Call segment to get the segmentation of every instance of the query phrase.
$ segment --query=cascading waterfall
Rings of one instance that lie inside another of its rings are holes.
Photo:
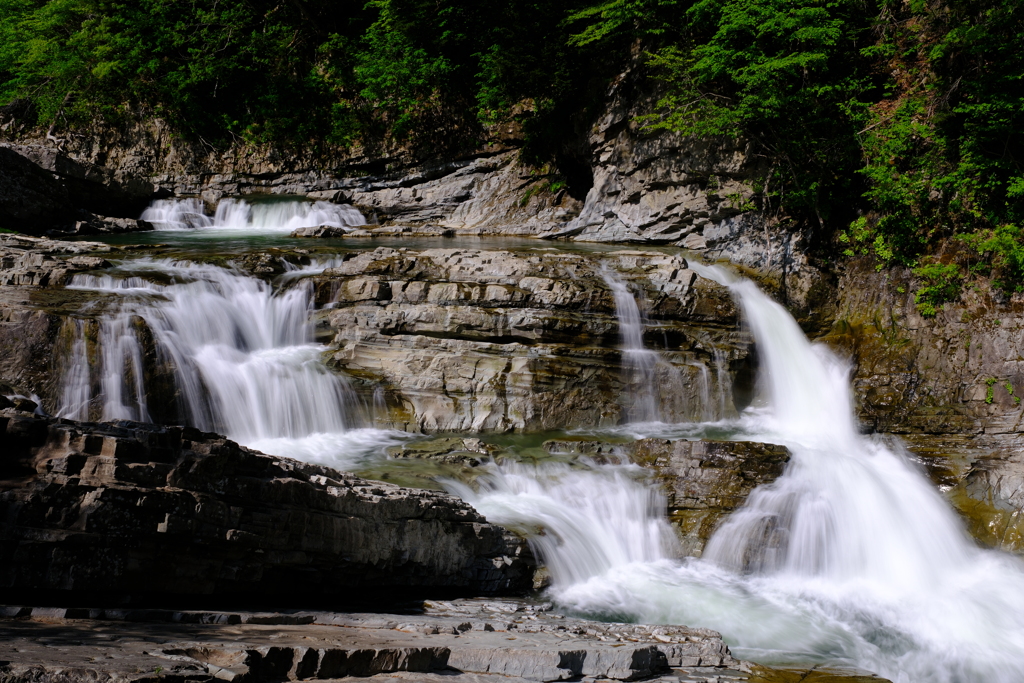
[[[225,268],[160,261],[135,261],[130,264],[133,271],[153,273],[171,284],[158,284],[142,277],[76,275],[69,287],[123,295],[118,312],[103,319],[99,336],[102,418],[148,420],[142,353],[136,329],[136,320],[152,333],[161,365],[171,368],[186,422],[205,430],[221,432],[254,449],[344,467],[343,456],[381,439],[379,430],[352,430],[361,422],[359,402],[345,381],[329,371],[320,358],[325,347],[313,342],[311,322],[312,290],[308,280],[277,293],[268,283]],[[81,414],[83,374],[88,373],[88,358],[81,356],[82,364],[73,360],[65,377],[63,415]],[[318,263],[305,270],[314,273]]]
[[[784,443],[793,455],[785,474],[773,484],[758,488],[712,537],[701,559],[675,560],[656,543],[626,552],[587,552],[587,546],[628,545],[640,530],[666,524],[652,512],[650,487],[613,471],[580,472],[499,468],[476,494],[462,491],[492,522],[544,530],[534,541],[553,572],[552,596],[566,609],[598,617],[613,615],[650,623],[680,623],[719,629],[740,655],[768,662],[821,662],[862,667],[901,683],[1014,683],[1024,680],[1024,565],[1013,557],[976,547],[947,503],[901,451],[859,434],[853,414],[847,366],[823,347],[810,344],[790,315],[748,281],[734,278],[721,269],[690,265],[699,273],[727,285],[740,304],[759,348],[761,389],[768,407],[744,412],[734,426],[748,439]],[[632,500],[620,506],[632,512],[591,508],[612,494]]]
[[[619,329],[623,366],[630,392],[627,418],[632,422],[656,422],[662,419],[659,393],[657,389],[656,372],[659,358],[656,352],[646,348],[643,341],[644,321],[635,298],[624,281],[611,271],[606,269],[602,272],[604,279],[613,295]]]
[[[638,483],[650,473],[635,466],[612,465],[584,470],[572,469],[563,463],[548,463],[535,468],[511,463],[498,468],[491,466],[491,474],[483,480],[481,492],[456,482],[445,482],[450,489],[482,511],[490,519],[504,519],[510,528],[531,535],[531,541],[545,560],[552,577],[561,586],[570,586],[602,575],[618,566],[656,561],[675,551],[678,545],[671,529],[657,514],[665,507],[665,499],[655,488]]]
[[[152,223],[159,230],[219,229],[237,231],[272,232],[287,233],[303,227],[315,227],[324,225],[341,228],[350,228],[365,225],[367,221],[358,210],[351,206],[322,201],[310,201],[302,199],[251,202],[241,199],[229,199],[220,200],[213,217],[206,215],[202,201],[198,199],[178,199],[156,200],[144,211],[141,218]]]

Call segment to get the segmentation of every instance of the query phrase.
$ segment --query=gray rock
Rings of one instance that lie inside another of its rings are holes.
[[[66,188],[69,199],[76,207],[105,216],[134,219],[142,212],[154,196],[155,188],[147,179],[123,170],[109,168],[71,157],[52,147],[41,145],[8,145],[7,147],[60,179]]]
[[[82,235],[87,235],[111,233],[119,233],[149,231],[154,229],[154,225],[147,221],[134,218],[121,218],[101,216],[94,216],[86,220],[76,222],[71,232]]]
[[[753,442],[642,439],[630,445],[630,456],[633,461],[656,471],[667,496],[670,520],[677,529],[686,555],[700,556],[706,543],[723,519],[743,504],[752,490],[758,486],[770,483],[782,475],[790,455],[784,446]]]
[[[94,424],[40,418],[10,410],[0,415],[0,588],[10,591],[72,591],[76,594],[258,595],[262,599],[364,599],[377,590],[393,598],[405,592],[509,593],[531,586],[532,570],[524,542],[487,522],[467,504],[447,494],[398,487],[248,450],[215,434],[132,423]]]
[[[78,215],[65,186],[45,170],[10,149],[0,147],[0,228],[28,234],[41,235],[51,231],[62,231],[72,227]]]
[[[778,671],[734,659],[717,632],[683,626],[604,623],[567,618],[550,610],[550,606],[517,601],[461,600],[427,603],[423,614],[200,612],[157,610],[0,607],[0,677],[11,683],[55,679],[71,682],[105,680],[115,683],[163,678],[176,680],[273,682],[360,676],[370,680],[449,681],[453,683],[514,683],[565,680],[638,680],[710,683],[798,679],[834,683],[863,683],[882,680],[859,672],[829,672],[825,669]]]

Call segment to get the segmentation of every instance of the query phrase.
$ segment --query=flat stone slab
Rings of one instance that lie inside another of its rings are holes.
[[[734,659],[719,635],[711,630],[674,626],[602,623],[570,618],[553,612],[550,605],[516,600],[462,600],[426,603],[417,614],[142,610],[0,606],[0,681],[10,683],[50,681],[130,683],[174,681],[257,683],[292,680],[326,680],[354,676],[380,680],[475,682],[652,680],[657,681],[782,683],[804,679]],[[849,683],[881,679],[840,677],[813,679]]]

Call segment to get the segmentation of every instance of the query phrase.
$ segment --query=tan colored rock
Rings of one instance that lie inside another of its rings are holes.
[[[664,387],[665,410],[681,416],[698,405],[700,364],[709,365],[716,348],[734,362],[746,358],[747,337],[735,328],[736,311],[723,288],[698,278],[681,257],[631,250],[599,256],[564,252],[521,252],[454,249],[401,250],[381,248],[354,256],[318,278],[319,299],[333,306],[327,318],[334,333],[332,361],[347,373],[385,388],[394,426],[425,431],[509,431],[603,425],[619,423],[630,380],[623,372],[614,302],[603,275],[606,267],[627,275],[651,302],[649,331],[652,347],[662,352],[656,381]]]

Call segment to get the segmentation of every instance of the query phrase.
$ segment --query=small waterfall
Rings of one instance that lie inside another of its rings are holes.
[[[63,376],[63,387],[56,416],[75,420],[88,420],[90,402],[92,397],[90,364],[85,330],[86,322],[80,319],[72,319],[68,322],[73,328],[71,346]]]
[[[701,413],[700,418],[703,421],[708,422],[716,419],[715,409],[716,407],[711,395],[711,386],[710,373],[707,366],[703,363],[699,362],[689,364],[697,369],[698,385],[699,392],[698,395]]]
[[[728,408],[732,398],[730,389],[732,384],[730,374],[728,368],[728,359],[726,353],[721,349],[717,347],[713,349],[713,359],[715,368],[716,386],[716,401],[719,413],[718,414],[721,419],[728,417],[729,413]]]
[[[102,419],[150,420],[144,382],[145,370],[139,332],[142,327],[153,337],[159,365],[172,371],[182,413],[188,423],[205,430],[221,432],[244,444],[264,451],[336,465],[337,450],[358,436],[347,432],[362,421],[360,404],[345,380],[329,371],[320,358],[325,348],[314,342],[311,322],[312,288],[307,280],[277,293],[268,283],[225,268],[178,264],[167,261],[135,261],[132,270],[154,272],[171,284],[155,284],[142,277],[76,275],[69,288],[110,292],[125,296],[117,312],[102,319],[100,335]],[[64,376],[65,414],[81,414],[83,374],[88,372],[88,360],[73,343],[71,369]]]
[[[656,561],[676,551],[678,546],[671,528],[660,515],[666,500],[657,490],[642,482],[650,473],[635,466],[608,466],[576,471],[563,464],[551,463],[535,468],[511,463],[500,467],[492,466],[489,475],[483,479],[480,493],[457,482],[446,482],[449,488],[483,513],[488,520],[528,534],[540,557],[545,558],[554,586],[564,588],[601,576],[616,567]]]
[[[544,469],[503,469],[468,497],[495,520],[543,534],[533,540],[558,579],[550,593],[565,608],[597,617],[608,615],[651,623],[681,623],[720,630],[738,655],[768,662],[810,662],[861,667],[901,683],[1014,683],[1024,680],[1024,565],[1017,558],[977,548],[940,494],[898,449],[860,435],[852,410],[847,367],[824,347],[809,344],[790,314],[751,284],[719,269],[690,264],[700,274],[728,285],[749,323],[760,355],[759,381],[768,406],[745,411],[732,425],[746,439],[784,443],[793,456],[782,478],[761,488],[713,534],[701,559],[673,560],[663,546],[645,542],[643,551],[605,552],[596,549],[626,547],[656,525],[650,492],[637,482],[616,482],[617,494],[607,484],[617,475],[604,468],[574,473],[574,486],[563,493],[560,474]],[[606,509],[604,498],[616,494],[630,499]]]
[[[662,417],[656,370],[660,359],[657,353],[646,348],[643,342],[644,321],[635,298],[624,281],[610,270],[604,270],[603,277],[613,295],[619,327],[620,343],[625,380],[630,392],[626,415],[629,422],[659,422]]]
[[[124,310],[102,320],[100,326],[99,346],[102,354],[100,383],[103,399],[102,421],[118,420],[151,421],[144,384],[143,351],[134,326],[139,319],[132,310]]]
[[[212,217],[205,214],[203,203],[198,199],[178,199],[156,200],[144,211],[141,218],[152,223],[159,230],[222,229],[226,230],[262,232],[290,232],[299,228],[325,225],[340,228],[347,228],[366,225],[365,219],[359,211],[350,205],[335,204],[327,201],[310,201],[302,199],[250,202],[243,199],[229,199],[220,200]]]

